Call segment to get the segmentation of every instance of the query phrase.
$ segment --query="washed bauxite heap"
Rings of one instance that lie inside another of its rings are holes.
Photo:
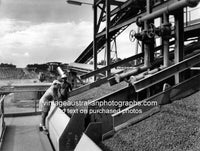
[[[69,98],[69,101],[92,101],[99,98],[114,92],[123,88],[127,86],[128,84],[126,82],[122,82],[120,83],[112,86],[111,87],[109,83],[104,84],[100,86],[89,90],[72,97]]]
[[[200,151],[200,91],[192,95],[180,100],[175,101],[172,103],[161,107],[161,111],[151,117],[136,124],[128,127],[118,132],[112,137],[108,139],[103,141],[101,145],[102,149],[106,151],[166,151]]]

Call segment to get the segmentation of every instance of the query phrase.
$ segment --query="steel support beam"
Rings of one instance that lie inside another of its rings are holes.
[[[82,75],[81,78],[81,79],[85,79],[97,74],[98,74],[111,69],[121,65],[130,61],[143,57],[144,54],[142,53],[135,55],[131,57],[124,59],[118,62],[114,63],[109,66],[106,66],[95,71],[93,71],[87,74]]]
[[[123,2],[114,0],[110,0],[110,4],[112,5],[116,5],[119,6],[125,3]]]
[[[94,67],[94,71],[97,70],[97,41],[96,37],[97,31],[98,30],[97,27],[97,6],[95,2],[97,1],[94,1],[93,10],[93,59]],[[94,76],[94,81],[96,81],[96,76]]]
[[[110,64],[111,59],[110,44],[110,39],[111,39],[109,31],[110,27],[110,1],[108,0],[104,1],[106,2],[106,65],[109,66]],[[106,70],[108,71],[106,73],[107,77],[110,76],[110,70]]]
[[[183,60],[184,56],[184,48],[183,50],[184,44],[184,16],[183,9],[180,9],[175,15],[175,49],[174,56],[175,64],[178,63]],[[176,84],[180,82],[182,79],[181,75],[179,73],[175,75],[175,82]]]
[[[200,53],[198,53],[198,54],[182,61],[165,69],[162,70],[146,78],[133,83],[132,84],[135,88],[136,92],[142,91],[143,90],[164,80],[176,74],[177,73],[181,72],[195,65],[200,62]]]
[[[129,5],[133,3],[133,0],[129,0],[128,2],[125,2],[122,6],[118,7],[111,11],[110,15],[111,17],[123,9],[124,9],[129,6],[131,6]],[[102,21],[105,21],[106,20],[106,16],[103,16]]]
[[[118,5],[116,6],[121,5],[125,3],[120,1],[114,0],[110,0],[110,4],[113,5]],[[103,0],[98,0],[97,3],[98,4],[104,3]]]
[[[99,30],[102,20],[103,15],[105,11],[105,3],[103,3],[103,7],[101,8],[101,12],[98,20],[97,27],[97,32],[96,35],[99,31]]]
[[[101,0],[96,0],[96,3],[97,5],[101,3],[103,1]]]

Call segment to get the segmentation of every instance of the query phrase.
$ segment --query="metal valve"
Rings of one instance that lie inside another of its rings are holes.
[[[171,27],[171,23],[166,23],[168,24],[163,24],[159,27],[155,29],[155,30],[156,35],[163,37],[165,39],[170,39],[171,37],[171,31],[172,31]]]
[[[137,39],[146,43],[151,43],[153,38],[154,38],[155,35],[154,30],[148,31],[149,30],[144,30],[139,33],[137,33],[135,34],[135,38],[137,38]]]
[[[156,29],[153,23],[152,23],[150,24],[149,25],[149,29],[148,27],[147,34],[148,38],[150,38],[150,39],[154,37],[155,35],[155,29]]]
[[[129,40],[132,42],[136,41],[135,40],[135,34],[136,34],[135,30],[131,30],[129,34]]]

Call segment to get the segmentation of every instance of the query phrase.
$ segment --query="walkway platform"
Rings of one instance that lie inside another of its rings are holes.
[[[6,130],[4,137],[2,146],[1,151],[53,151],[52,147],[47,136],[40,132],[38,128],[38,124],[40,119],[40,116],[36,115],[38,116],[31,116],[17,117],[11,118],[13,117],[7,118],[5,118],[6,126],[7,127]]]

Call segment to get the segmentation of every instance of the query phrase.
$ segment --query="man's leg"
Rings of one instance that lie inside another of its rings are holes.
[[[46,129],[45,124],[46,118],[50,109],[50,106],[45,106],[43,109],[41,116],[41,123],[39,127],[40,131],[43,131],[41,130],[46,131],[48,130]]]

